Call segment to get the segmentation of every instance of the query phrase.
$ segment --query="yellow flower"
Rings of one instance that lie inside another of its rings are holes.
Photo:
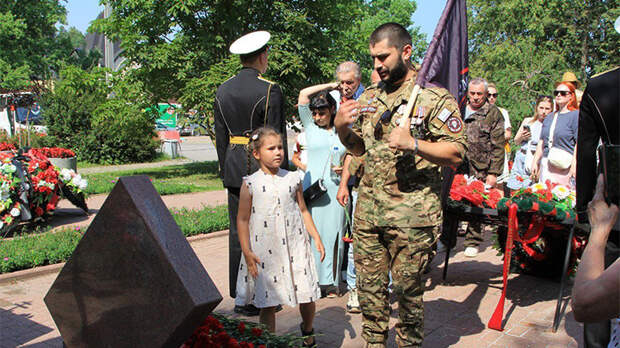
[[[532,184],[531,188],[533,192],[542,191],[543,191],[547,189],[547,186],[545,184],[541,183],[537,183],[533,185]]]

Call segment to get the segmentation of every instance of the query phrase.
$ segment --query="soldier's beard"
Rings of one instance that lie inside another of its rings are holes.
[[[396,85],[397,81],[398,82],[407,74],[408,70],[407,66],[402,59],[399,59],[397,65],[392,69],[391,69],[387,79],[382,81],[388,86],[393,87]]]

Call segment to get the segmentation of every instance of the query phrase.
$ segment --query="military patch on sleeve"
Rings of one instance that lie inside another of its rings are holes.
[[[453,112],[445,108],[441,111],[441,113],[436,117],[440,120],[445,123],[450,116],[451,116]]]
[[[453,133],[459,133],[463,129],[463,125],[461,119],[457,117],[451,117],[449,118],[448,118],[446,122],[445,122],[449,131]]]

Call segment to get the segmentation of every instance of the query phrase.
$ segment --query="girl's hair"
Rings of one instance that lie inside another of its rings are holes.
[[[270,126],[263,126],[253,131],[250,137],[249,144],[248,143],[249,148],[249,152],[257,151],[262,145],[266,136],[274,136],[281,137],[280,133],[278,133],[275,129]]]
[[[577,103],[577,98],[575,93],[576,87],[574,83],[566,81],[562,81],[555,84],[555,88],[556,88],[560,85],[564,85],[568,88],[571,93],[571,98],[567,106],[568,110],[572,111],[580,109]]]
[[[312,110],[320,109],[325,107],[328,108],[331,114],[330,117],[330,127],[333,126],[335,115],[336,101],[333,97],[328,90],[323,90],[309,96],[310,101],[309,108]]]
[[[538,120],[538,114],[537,110],[540,103],[545,102],[550,102],[552,109],[554,104],[553,102],[553,98],[550,96],[543,95],[539,95],[536,100],[534,111],[534,115],[529,123],[533,123]]]

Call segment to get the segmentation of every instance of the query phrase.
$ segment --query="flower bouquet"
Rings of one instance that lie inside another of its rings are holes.
[[[12,152],[0,152],[0,231],[7,233],[20,221],[26,221],[31,220],[36,221],[43,220],[56,209],[57,204],[61,197],[68,198],[72,203],[86,211],[85,196],[83,191],[88,183],[72,170],[64,172],[50,163],[45,152],[40,149],[32,148],[27,153],[19,154]],[[61,151],[68,155],[70,150]]]
[[[87,180],[82,178],[81,175],[77,174],[74,170],[66,168],[61,168],[59,175],[60,180],[59,183],[60,189],[63,197],[68,199],[72,204],[81,209],[86,213],[88,213],[88,208],[85,200],[86,196],[84,191],[88,184]]]
[[[544,183],[539,183],[517,190],[511,197],[501,199],[498,203],[498,211],[502,214],[509,215],[509,209],[514,203],[517,213],[516,230],[512,252],[511,269],[516,272],[540,276],[553,277],[561,275],[563,264],[563,258],[566,248],[568,228],[575,218],[574,206],[576,202],[575,193],[564,186],[555,184],[548,181]],[[579,235],[574,235],[572,242],[572,264],[575,265],[585,246],[585,239]],[[501,254],[505,253],[507,232],[505,228],[498,231],[497,240],[494,247],[499,250]]]
[[[467,175],[457,174],[453,179],[448,202],[447,203],[448,210],[453,214],[458,215],[461,220],[491,222],[495,221],[499,218],[496,210],[497,204],[503,197],[503,192],[487,185],[481,181]]]
[[[21,180],[17,174],[17,167],[12,163],[13,155],[9,153],[0,153],[0,230],[6,233],[19,222],[19,218],[21,214],[21,204],[19,199],[19,195],[21,187]]]
[[[278,336],[271,333],[258,324],[243,321],[236,319],[229,318],[212,312],[205,320],[201,326],[196,329],[192,335],[180,348],[267,348],[265,347],[274,348],[297,346],[301,346],[302,342],[302,337],[298,337],[291,335]]]
[[[47,158],[45,159],[54,158],[71,158],[76,156],[74,151],[65,148],[51,147],[43,147],[41,148],[35,148],[30,150],[31,153],[39,158]]]
[[[0,142],[0,151],[16,151],[16,149],[14,145],[13,144],[4,142]]]

